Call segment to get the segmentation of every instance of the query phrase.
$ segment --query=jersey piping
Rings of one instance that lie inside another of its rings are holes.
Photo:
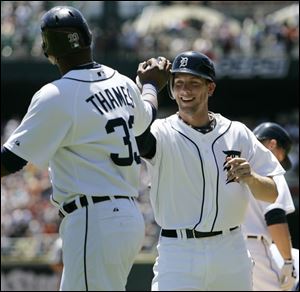
[[[200,159],[201,165],[202,175],[203,181],[202,198],[201,211],[199,220],[193,228],[194,229],[199,225],[202,219],[204,205],[205,197],[205,177],[203,167],[203,163],[200,151],[198,147],[195,142],[191,140],[191,139],[181,132],[173,127],[174,126],[171,126],[172,128],[185,138],[189,140],[196,148]]]
[[[194,225],[193,229],[196,229],[197,227],[201,222],[203,214],[203,211],[205,199],[205,177],[203,167],[203,163],[201,155],[199,148],[194,141],[178,130],[176,129],[172,126],[172,128],[185,138],[189,140],[196,148],[200,159],[201,165],[203,183],[202,196],[201,212],[200,214],[199,221]],[[226,130],[213,141],[212,146],[212,151],[217,169],[217,176],[216,181],[217,179],[216,188],[216,212],[214,220],[211,229],[211,231],[213,231],[218,214],[218,210],[219,184],[219,169],[216,158],[214,150],[214,145],[218,139],[222,137],[230,128],[232,124],[232,120]]]
[[[85,207],[86,214],[85,219],[86,223],[85,227],[85,231],[84,248],[84,277],[85,281],[86,291],[89,291],[88,287],[88,283],[87,268],[87,258],[86,260],[87,254],[87,243],[88,227],[88,209],[89,208]]]
[[[230,128],[232,124],[232,121],[231,121],[227,129],[219,136],[214,140],[211,147],[214,158],[215,163],[217,168],[217,175],[216,192],[216,213],[212,226],[211,231],[213,231],[218,214],[218,210],[219,204],[218,205],[219,193],[219,169],[216,158],[215,154],[214,147],[215,142],[227,132]]]
[[[63,77],[60,79],[67,79],[76,81],[80,82],[91,83],[105,81],[112,78],[115,74],[116,71],[114,71],[114,72],[111,76],[104,79],[92,80],[93,81],[88,80],[84,80],[68,77]]]

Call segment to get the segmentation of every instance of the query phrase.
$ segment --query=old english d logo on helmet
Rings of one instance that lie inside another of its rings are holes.
[[[182,67],[186,67],[188,63],[188,57],[181,57],[180,63],[179,67],[182,68]]]

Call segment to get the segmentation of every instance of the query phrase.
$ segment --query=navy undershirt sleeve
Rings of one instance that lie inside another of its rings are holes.
[[[27,161],[18,156],[6,148],[2,146],[1,151],[1,163],[9,173],[13,173],[22,169],[27,163]]]
[[[279,208],[276,208],[271,210],[265,214],[265,218],[267,226],[275,224],[286,223],[287,221],[286,215],[284,210]]]

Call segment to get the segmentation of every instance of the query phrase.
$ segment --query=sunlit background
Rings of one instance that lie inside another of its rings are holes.
[[[25,113],[33,95],[41,86],[60,77],[57,68],[49,64],[42,52],[39,22],[42,15],[50,8],[57,5],[68,5],[76,7],[82,12],[88,21],[93,34],[94,59],[98,62],[111,66],[134,80],[138,63],[145,59],[162,55],[172,60],[176,54],[186,50],[196,50],[206,54],[215,61],[217,72],[217,89],[210,101],[210,109],[215,112],[219,112],[230,118],[242,121],[251,129],[263,121],[274,121],[285,127],[292,137],[294,144],[290,154],[293,166],[286,176],[297,210],[294,214],[288,216],[294,247],[299,248],[299,112],[298,95],[299,59],[299,1],[32,1],[1,1],[1,146],[18,125]],[[39,169],[30,164],[21,171],[1,180],[1,289],[6,291],[27,290],[57,290],[61,269],[60,260],[60,244],[57,233],[60,221],[57,211],[48,201],[51,190],[47,170]],[[147,183],[141,185],[139,201],[146,223],[146,234],[143,247],[128,281],[128,290],[149,290],[152,274],[151,270],[156,251],[159,229],[154,220],[149,200]],[[175,112],[176,106],[164,89],[160,95],[159,118]]]

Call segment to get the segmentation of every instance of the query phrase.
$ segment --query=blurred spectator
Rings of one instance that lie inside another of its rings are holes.
[[[101,20],[101,10],[90,9],[91,1],[82,2],[76,1],[66,1],[66,5],[84,6],[88,20],[92,17],[96,33],[97,32],[94,42],[96,49],[103,54],[107,53],[117,55],[145,58],[155,55],[165,55],[172,59],[179,51],[195,49],[205,52],[213,48],[217,58],[225,56],[235,56],[284,57],[288,56],[299,59],[299,12],[284,21],[276,21],[269,15],[264,15],[260,12],[254,11],[240,22],[240,28],[238,32],[226,17],[226,10],[218,12],[224,13],[225,19],[217,30],[208,22],[204,22],[194,17],[184,20],[171,18],[166,26],[153,31],[149,31],[146,35],[139,35],[138,30],[131,19],[123,19],[123,25],[119,18],[108,18],[107,25],[100,27]],[[49,7],[54,5],[59,1],[1,1],[1,49],[2,57],[42,57],[43,55],[40,45],[41,39],[37,37],[39,28],[38,19]],[[192,10],[201,6],[206,7],[205,3],[192,1],[188,7]],[[157,13],[161,10],[176,5],[171,0],[167,5],[162,5]],[[153,20],[143,18],[144,22]],[[152,1],[143,5],[150,6]],[[134,3],[128,3],[125,5],[134,5]],[[177,5],[184,4],[177,1]]]

